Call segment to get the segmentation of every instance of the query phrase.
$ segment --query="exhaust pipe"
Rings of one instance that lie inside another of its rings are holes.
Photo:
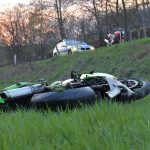
[[[44,86],[40,84],[36,84],[36,85],[29,86],[15,89],[8,90],[4,91],[0,94],[1,98],[2,98],[7,101],[8,99],[8,101],[11,100],[23,98],[28,96],[32,96],[34,94],[45,92],[45,86]]]

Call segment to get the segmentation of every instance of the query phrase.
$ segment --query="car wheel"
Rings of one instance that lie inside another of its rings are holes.
[[[57,53],[54,53],[54,56],[52,57],[56,58],[58,56]]]
[[[72,52],[69,48],[68,53],[68,55],[72,54]]]

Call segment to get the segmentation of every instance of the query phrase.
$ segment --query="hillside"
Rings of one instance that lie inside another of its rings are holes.
[[[88,106],[65,111],[53,112],[50,110],[44,112],[33,110],[19,110],[11,112],[0,112],[0,128],[1,132],[0,139],[0,149],[5,150],[9,149],[20,150],[28,150],[26,149],[39,150],[82,150],[127,150],[131,149],[138,150],[149,150],[150,146],[150,95],[142,99],[131,103],[123,104],[119,103],[103,102],[100,104],[96,104],[93,106]],[[41,78],[45,78],[50,83],[56,80],[60,80],[68,78],[72,69],[78,72],[83,73],[93,70],[97,72],[104,72],[112,74],[118,77],[127,77],[131,76],[142,77],[150,81],[150,39],[143,39],[135,41],[125,43],[108,48],[101,48],[96,50],[92,53],[78,53],[71,56],[57,57],[59,58],[23,64],[15,66],[9,66],[0,68],[0,86],[3,87],[12,83],[20,81],[36,81]]]
[[[95,72],[103,72],[112,74],[118,77],[124,77],[135,76],[150,79],[150,38],[146,39],[138,40],[127,43],[125,43],[107,48],[108,47],[96,49],[93,53],[89,52],[77,53],[70,56],[59,57],[55,59],[51,58],[43,61],[39,61],[30,63],[20,64],[16,66],[9,66],[0,68],[0,86],[3,87],[12,83],[22,81],[30,81],[35,82],[40,79],[43,78],[49,82],[52,82],[56,80],[60,80],[65,79],[70,77],[70,71],[74,70],[80,73],[86,73],[92,71],[90,70],[95,70]]]

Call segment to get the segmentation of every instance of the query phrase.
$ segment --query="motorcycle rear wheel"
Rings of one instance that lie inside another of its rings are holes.
[[[147,81],[147,80],[140,78],[126,78],[128,79],[123,79],[120,81],[124,84],[134,92],[134,97],[133,95],[132,99],[139,99],[143,98],[149,94],[150,92],[150,82]]]

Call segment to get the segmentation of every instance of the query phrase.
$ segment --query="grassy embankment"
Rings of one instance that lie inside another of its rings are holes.
[[[61,112],[52,112],[50,111],[43,113],[32,110],[27,111],[21,111],[6,113],[0,112],[0,128],[1,132],[0,137],[0,149],[12,149],[16,150],[25,149],[42,149],[62,149],[66,150],[77,149],[89,149],[94,150],[99,149],[122,150],[132,149],[147,150],[150,148],[150,95],[142,100],[136,101],[129,104],[121,104],[115,103],[111,104],[105,102],[100,105],[96,104],[93,106]],[[12,83],[20,81],[36,81],[41,78],[45,78],[49,83],[56,80],[59,80],[68,78],[71,70],[74,70],[83,73],[93,70],[97,72],[104,72],[112,74],[119,77],[127,77],[131,76],[142,77],[150,81],[150,39],[143,39],[141,40],[133,41],[129,43],[126,43],[108,48],[101,48],[92,53],[78,53],[68,57],[64,57],[31,63],[22,64],[15,66],[9,66],[0,68],[0,88],[4,87]]]

